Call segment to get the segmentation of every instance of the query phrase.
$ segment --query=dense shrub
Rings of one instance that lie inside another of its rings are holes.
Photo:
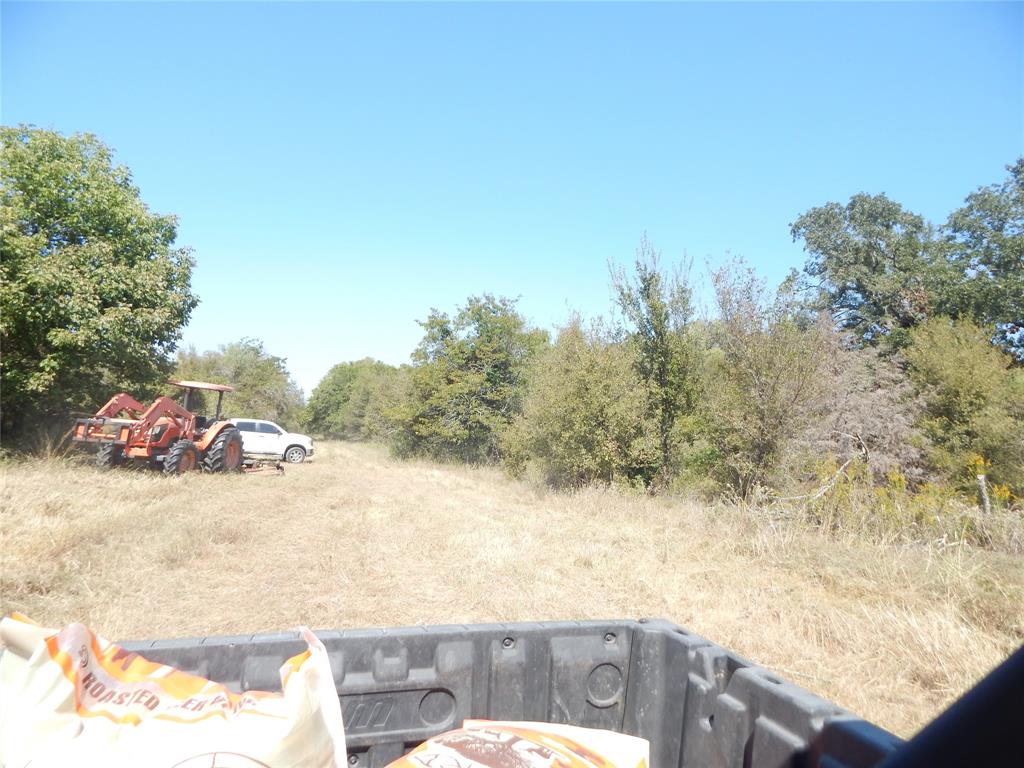
[[[1014,554],[1024,553],[1024,530],[1020,509],[1011,505],[1004,499],[997,502],[990,513],[982,513],[972,497],[942,483],[924,482],[915,489],[910,488],[905,477],[897,470],[891,470],[879,484],[864,462],[856,459],[842,471],[834,458],[820,461],[817,470],[818,491],[796,500],[785,501],[782,505],[800,513],[809,522],[827,532],[852,534],[878,540],[931,543],[946,546],[969,544]]]
[[[692,293],[688,280],[688,269],[666,269],[661,266],[661,255],[644,235],[637,251],[633,274],[612,270],[612,284],[617,306],[626,320],[634,367],[645,392],[646,412],[656,431],[658,446],[657,478],[663,487],[667,487],[680,468],[680,455],[691,437],[681,426],[694,415],[698,385],[698,358],[692,331]]]
[[[313,391],[305,410],[304,421],[309,430],[320,435],[350,440],[381,439],[390,433],[386,412],[395,407],[399,399],[401,370],[372,359],[336,364]]]
[[[422,455],[444,460],[453,459],[469,462],[489,462],[500,460],[500,435],[520,412],[525,388],[524,374],[531,361],[547,344],[547,332],[530,328],[515,308],[516,301],[486,295],[470,298],[454,318],[434,309],[421,325],[426,333],[413,355],[414,366],[410,373],[406,396],[388,413],[394,425],[390,443],[398,455]]]
[[[535,361],[528,377],[529,384],[523,411],[503,437],[506,466],[516,475],[531,471],[555,487],[578,487],[595,482],[639,484],[650,484],[660,464],[657,424],[646,416],[649,411],[644,390],[635,370],[632,345],[613,341],[600,329],[585,331],[577,318],[560,331],[556,343]]]
[[[705,355],[703,398],[703,435],[715,452],[714,472],[731,491],[746,499],[756,488],[766,486],[789,444],[805,431],[807,424],[826,410],[828,390],[828,367],[835,348],[833,333],[826,323],[805,322],[791,296],[771,292],[748,268],[738,263],[715,271],[712,276],[720,320],[712,327],[713,348]]]
[[[1013,494],[1024,495],[1024,369],[1014,366],[1014,358],[991,343],[993,331],[966,320],[953,321],[943,318],[934,318],[915,329],[911,336],[912,344],[906,351],[911,376],[920,393],[924,409],[919,425],[931,444],[927,454],[934,467],[963,491],[974,492],[977,474],[987,474],[990,481],[998,485],[1006,485]]]

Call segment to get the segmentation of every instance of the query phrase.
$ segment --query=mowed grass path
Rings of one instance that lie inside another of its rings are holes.
[[[1012,651],[1024,638],[1024,562],[1019,558],[966,548],[909,547],[830,537],[747,510],[602,490],[557,494],[509,479],[497,470],[394,461],[378,446],[320,442],[315,460],[275,475],[165,477],[152,472],[102,471],[76,461],[8,462],[1,465],[0,570],[3,612],[20,611],[49,626],[81,620],[112,640],[264,632],[304,625],[322,628],[536,620],[663,617],[677,622],[906,737]]]

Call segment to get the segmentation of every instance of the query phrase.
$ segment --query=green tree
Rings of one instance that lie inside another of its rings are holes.
[[[790,226],[793,240],[802,240],[809,257],[804,269],[806,285],[814,294],[814,308],[830,311],[838,327],[849,332],[862,343],[876,344],[883,340],[896,347],[906,344],[908,330],[931,314],[940,288],[950,277],[942,259],[936,257],[936,235],[921,217],[906,210],[884,195],[857,194],[845,206],[833,202],[807,211]]]
[[[679,421],[692,415],[697,394],[696,353],[687,332],[692,316],[691,292],[684,271],[669,272],[661,270],[660,255],[644,235],[638,248],[632,278],[620,270],[612,270],[612,283],[617,303],[631,328],[630,338],[635,350],[635,367],[641,381],[646,388],[649,415],[657,426],[660,464],[658,473],[665,486],[676,469],[681,431],[676,427]]]
[[[503,446],[506,464],[515,476],[531,470],[555,487],[580,487],[594,482],[650,485],[660,465],[657,430],[649,419],[645,393],[634,366],[634,352],[628,343],[617,342],[599,328],[587,332],[576,317],[560,332],[554,345],[537,357],[529,372],[529,384],[522,413],[504,435]]]
[[[305,421],[311,431],[327,436],[352,440],[380,438],[387,434],[385,411],[395,406],[398,369],[368,358],[363,360],[335,365],[315,388],[306,407]]]
[[[995,325],[994,339],[1019,360],[1024,360],[1024,157],[1007,167],[1010,176],[1002,182],[978,189],[966,198],[965,205],[953,213],[938,233],[920,217],[883,195],[855,194],[845,206],[834,202],[809,210],[790,226],[794,240],[802,240],[809,256],[801,284],[813,294],[815,307],[830,310],[837,324],[863,343],[876,344],[884,340],[889,347],[904,347],[909,341],[909,330],[931,316],[972,319],[983,325]]]
[[[92,411],[120,389],[147,398],[166,378],[181,330],[198,301],[189,288],[193,262],[187,248],[175,248],[176,224],[174,217],[149,212],[127,168],[112,164],[112,151],[92,135],[62,136],[54,132],[24,126],[0,128],[0,343],[3,351],[0,366],[3,384],[2,429],[9,436],[51,417],[63,417],[71,410]]]
[[[304,405],[301,391],[291,378],[286,367],[286,359],[266,353],[261,342],[253,339],[243,339],[200,354],[193,347],[179,351],[175,375],[178,379],[197,380],[230,385],[236,390],[226,396],[224,407],[225,415],[272,420],[289,429],[295,429],[299,425]],[[200,408],[212,412],[212,403],[205,402]]]
[[[974,491],[975,473],[971,467],[981,458],[990,469],[987,473],[993,482],[1010,485],[1018,495],[1024,493],[1024,370],[1014,365],[1013,357],[991,344],[992,328],[980,326],[969,320],[952,321],[945,318],[934,318],[912,332],[912,343],[905,351],[912,378],[925,405],[920,427],[931,442],[930,458],[938,470],[963,490]]]
[[[966,204],[951,215],[946,227],[949,255],[953,268],[964,278],[955,288],[945,310],[951,316],[972,318],[982,324],[995,324],[997,341],[1019,360],[1024,360],[1024,158],[1020,158],[1006,169],[1011,173],[1004,182],[981,188],[967,197]]]
[[[396,368],[389,366],[370,375],[358,378],[354,388],[353,397],[356,402],[365,401],[365,406],[362,410],[360,433],[363,439],[377,441],[394,446],[401,426],[395,419],[395,414],[400,411],[403,404],[409,401],[410,383],[412,368],[408,365],[403,365]]]
[[[471,297],[453,319],[435,309],[421,325],[426,333],[413,354],[413,363],[406,400],[389,414],[397,425],[393,445],[399,454],[421,454],[443,459],[457,459],[469,462],[495,461],[500,458],[500,434],[520,411],[524,388],[524,371],[534,355],[547,345],[547,332],[527,327],[526,320],[515,310],[515,301],[486,294],[481,297]]]
[[[790,442],[804,434],[809,423],[827,408],[830,376],[826,375],[836,348],[836,340],[828,322],[807,324],[793,295],[769,291],[750,269],[738,262],[712,272],[712,278],[719,318],[711,330],[714,346],[705,359],[706,383],[702,400],[704,438],[715,451],[714,461],[708,460],[718,475],[735,493],[745,498],[758,487],[767,486]]]

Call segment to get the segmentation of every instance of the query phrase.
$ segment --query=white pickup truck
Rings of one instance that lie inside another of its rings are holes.
[[[290,463],[300,463],[314,454],[313,440],[307,435],[288,432],[274,422],[255,419],[230,419],[240,432],[243,444],[243,453],[246,457],[273,458],[282,459]]]

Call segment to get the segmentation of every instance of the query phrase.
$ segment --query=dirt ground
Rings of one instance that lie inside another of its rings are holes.
[[[601,490],[562,495],[509,479],[496,470],[394,461],[378,446],[320,442],[315,459],[275,475],[165,477],[146,471],[102,472],[78,461],[1,463],[0,570],[3,612],[18,610],[49,626],[82,620],[111,640],[263,632],[303,625],[320,628],[537,620],[663,617],[677,622],[906,738],[1024,641],[1024,563],[1020,558],[972,549],[896,545],[830,537],[744,509]]]

